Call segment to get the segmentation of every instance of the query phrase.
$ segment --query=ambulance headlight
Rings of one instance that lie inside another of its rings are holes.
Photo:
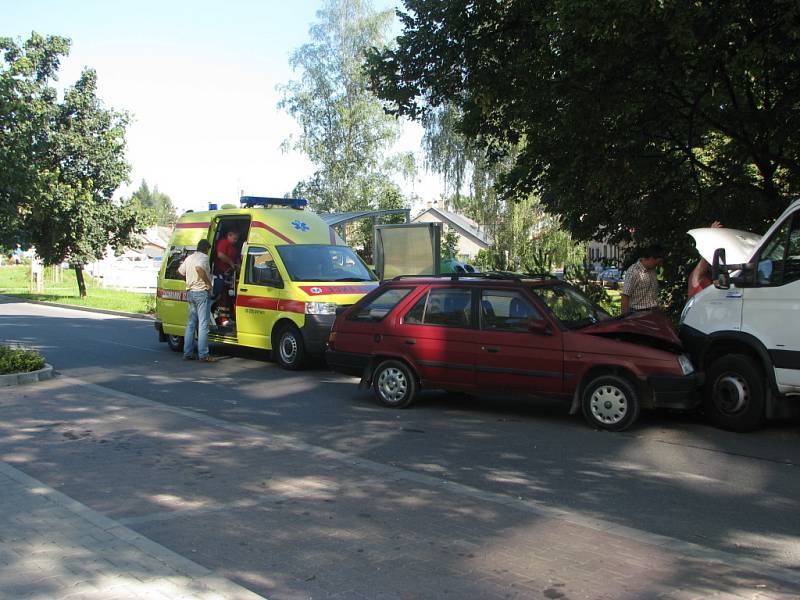
[[[315,315],[335,315],[336,313],[337,303],[321,302],[305,302],[305,313]]]
[[[683,375],[689,375],[694,372],[694,368],[690,359],[687,355],[678,355],[678,362],[682,371]]]

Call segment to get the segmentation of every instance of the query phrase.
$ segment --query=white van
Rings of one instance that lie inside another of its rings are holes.
[[[694,362],[706,375],[703,405],[708,418],[719,427],[736,431],[748,431],[758,428],[765,418],[783,417],[800,414],[800,201],[794,201],[764,236],[727,229],[704,228],[690,231],[700,255],[713,265],[713,284],[688,300],[681,315],[679,333]]]

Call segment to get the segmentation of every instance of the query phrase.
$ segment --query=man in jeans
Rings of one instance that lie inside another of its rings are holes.
[[[216,362],[214,358],[209,354],[208,341],[209,314],[209,293],[212,287],[209,257],[210,243],[204,239],[197,244],[196,252],[186,258],[178,270],[180,274],[185,276],[189,313],[184,338],[183,360],[193,360],[195,331],[197,330],[197,344],[198,360],[202,362]]]

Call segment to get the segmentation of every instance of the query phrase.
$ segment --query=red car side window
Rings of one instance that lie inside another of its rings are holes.
[[[404,323],[409,324],[419,324],[463,328],[471,328],[472,316],[472,291],[467,288],[434,288],[425,296],[415,303],[405,316]]]

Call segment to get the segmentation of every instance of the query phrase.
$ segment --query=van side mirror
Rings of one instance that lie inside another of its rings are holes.
[[[528,322],[528,330],[532,333],[540,335],[552,335],[548,325],[545,320],[530,319]]]
[[[728,267],[726,263],[726,254],[724,248],[719,248],[714,251],[712,269],[712,279],[716,288],[721,289],[730,289],[730,277]]]

